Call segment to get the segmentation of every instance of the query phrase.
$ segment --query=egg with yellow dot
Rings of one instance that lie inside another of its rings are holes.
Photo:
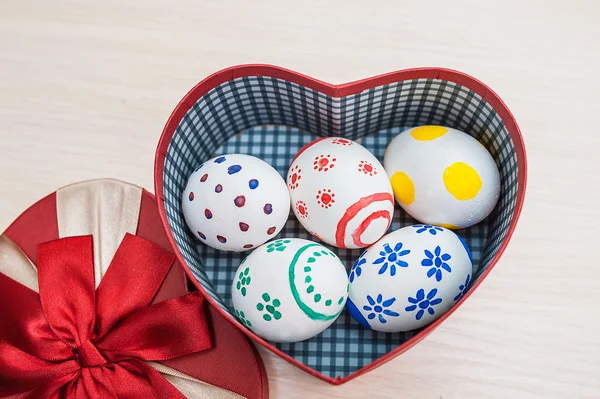
[[[456,229],[469,227],[480,222],[492,212],[499,198],[501,185],[498,168],[493,158],[483,145],[467,133],[448,127],[433,125],[416,127],[403,131],[391,141],[386,150],[384,158],[384,168],[389,176],[396,200],[405,211],[420,222]]]

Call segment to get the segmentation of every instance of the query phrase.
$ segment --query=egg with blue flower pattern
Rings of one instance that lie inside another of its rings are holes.
[[[228,154],[213,158],[203,163],[190,175],[182,196],[182,211],[187,225],[195,237],[205,244],[219,250],[234,251],[238,252],[250,250],[275,237],[285,224],[289,215],[290,207],[290,199],[286,184],[280,174],[270,165],[257,157],[241,154]]]
[[[449,229],[430,225],[414,225],[399,229],[385,236],[364,252],[355,263],[350,272],[350,284],[347,308],[354,319],[364,326],[377,331],[388,332],[408,331],[422,327],[434,321],[446,312],[463,296],[472,278],[473,270],[471,252],[463,239]]]

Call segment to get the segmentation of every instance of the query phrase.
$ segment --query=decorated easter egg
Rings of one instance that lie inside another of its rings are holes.
[[[485,147],[469,135],[458,130],[440,126],[421,126],[403,131],[391,141],[387,148],[384,158],[384,165],[391,182],[396,199],[400,206],[413,217],[423,223],[438,225],[454,229],[469,227],[479,222],[489,215],[494,208],[499,198],[501,185],[499,172],[496,163]]]
[[[388,177],[383,167],[373,154],[356,142],[344,138],[329,137],[318,139],[304,146],[298,153],[292,162],[288,171],[287,182],[292,203],[292,209],[302,225],[312,234],[324,242],[342,248],[363,248],[375,242],[384,235],[390,224],[393,215],[394,205],[393,195]]]
[[[238,154],[229,154],[208,160],[197,168],[188,179],[182,198],[182,209],[186,223],[195,236],[207,245],[220,250],[243,251],[259,246],[276,235],[284,225],[289,215],[290,203],[289,194],[285,183],[277,171],[267,163],[253,156]]]
[[[343,309],[347,298],[348,278],[344,265],[334,253],[324,246],[307,240],[295,238],[286,238],[277,240],[257,248],[242,262],[237,271],[232,286],[232,297],[235,313],[240,322],[265,339],[277,342],[293,342],[305,340],[319,334],[335,321]]]
[[[473,271],[471,254],[465,242],[451,230],[431,225],[414,225],[397,230],[385,236],[362,254],[351,269],[349,295],[347,306],[353,318],[365,327],[384,332],[396,332],[413,330],[427,325],[448,311],[464,294],[472,278]]]

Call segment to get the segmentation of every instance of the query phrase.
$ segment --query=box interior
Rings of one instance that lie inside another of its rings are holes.
[[[217,251],[202,244],[187,229],[181,211],[181,197],[187,178],[203,162],[219,154],[238,153],[254,155],[271,164],[285,179],[290,161],[301,147],[319,136],[340,136],[359,141],[382,162],[385,149],[390,140],[406,128],[428,124],[444,125],[469,133],[483,144],[494,158],[500,170],[502,186],[500,199],[493,213],[479,225],[456,231],[468,243],[473,255],[474,275],[470,282],[476,281],[490,264],[505,238],[515,211],[518,167],[513,141],[499,115],[481,96],[461,85],[449,81],[425,78],[397,82],[368,89],[359,93],[337,98],[294,83],[273,77],[257,76],[237,78],[221,84],[201,97],[182,118],[168,147],[163,173],[165,206],[169,225],[177,245],[191,271],[206,291],[222,309],[232,315],[231,283],[238,265],[248,253],[231,253]],[[406,342],[420,330],[391,334],[380,333],[362,328],[345,310],[332,326],[321,334],[306,341],[289,344],[274,344],[277,348],[319,373],[332,378],[347,376]],[[313,240],[290,212],[290,218],[278,237],[299,237]],[[391,231],[406,225],[418,223],[396,205]],[[349,269],[363,251],[332,248]]]

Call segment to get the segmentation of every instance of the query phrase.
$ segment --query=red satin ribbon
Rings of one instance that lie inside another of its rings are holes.
[[[203,307],[203,299],[198,292],[150,305],[175,259],[172,254],[144,239],[128,234],[123,240],[98,288],[94,288],[93,242],[91,236],[65,238],[40,245],[38,251],[39,294],[0,273],[0,397],[27,394],[27,398],[183,398],[182,394],[145,361],[162,361],[211,348],[211,342]]]

